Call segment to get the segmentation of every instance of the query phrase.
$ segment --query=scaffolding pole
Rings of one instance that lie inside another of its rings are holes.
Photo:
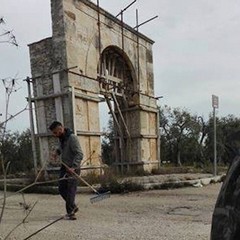
[[[27,78],[28,93],[29,112],[30,126],[31,135],[32,147],[33,156],[34,172],[36,177],[38,173],[37,168],[37,155],[36,150],[35,133],[34,124],[33,113],[32,104],[31,91],[30,78]]]
[[[99,61],[100,67],[99,65],[100,77],[102,74],[102,65],[101,50],[102,52],[101,45],[101,29],[100,14],[100,5],[99,0],[97,0],[98,14],[98,23],[97,21],[98,29],[98,36],[99,34],[98,38],[99,52]]]

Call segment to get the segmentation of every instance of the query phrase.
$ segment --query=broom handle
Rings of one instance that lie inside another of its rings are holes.
[[[79,175],[75,172],[74,171],[70,171],[70,167],[63,162],[61,160],[61,164],[65,167],[66,167],[67,171],[68,169],[70,173],[71,173],[80,180],[84,183],[96,193],[99,194],[99,192],[91,185]]]

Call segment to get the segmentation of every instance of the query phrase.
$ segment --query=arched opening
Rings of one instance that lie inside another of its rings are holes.
[[[109,46],[102,52],[100,62],[98,66],[98,75],[102,81],[101,84],[101,90],[108,92],[110,91],[115,93],[119,99],[121,95],[125,100],[124,104],[122,101],[121,107],[129,107],[131,104],[131,100],[134,95],[137,91],[136,76],[134,69],[127,55],[119,48],[115,46]]]
[[[123,170],[123,166],[128,166],[127,162],[131,161],[131,131],[129,126],[132,124],[131,116],[128,110],[135,105],[133,100],[134,96],[137,92],[136,75],[133,67],[128,57],[122,50],[115,46],[109,46],[102,52],[100,60],[98,67],[98,76],[100,88],[100,92],[104,97],[108,107],[110,113],[113,119],[114,125],[114,159],[114,163],[121,167],[122,172]]]

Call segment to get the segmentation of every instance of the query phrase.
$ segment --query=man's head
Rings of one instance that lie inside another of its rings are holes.
[[[61,122],[55,121],[49,126],[49,128],[52,132],[55,137],[61,137],[64,133],[65,130],[64,127]]]

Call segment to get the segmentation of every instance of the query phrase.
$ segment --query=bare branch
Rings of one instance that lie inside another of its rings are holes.
[[[2,16],[0,19],[0,24],[5,24],[4,18]]]
[[[12,32],[10,31],[6,31],[2,34],[0,34],[0,37],[7,35],[8,35]]]
[[[61,217],[48,224],[37,231],[30,235],[26,238],[22,239],[25,240],[32,238],[31,237],[37,234],[43,230],[54,224],[59,221],[65,218],[64,217],[64,216]]]
[[[10,164],[10,162],[8,162],[6,167],[5,169],[3,158],[2,161],[2,166],[4,178],[4,195],[3,204],[0,216],[0,224],[1,224],[5,208],[6,204],[6,200],[7,184],[7,180],[6,182],[7,176],[7,172],[9,168]]]
[[[27,214],[25,218],[11,230],[4,239],[4,240],[8,239],[11,234],[20,226],[26,222],[26,220],[30,214],[37,203],[39,201],[36,201],[33,206]]]
[[[4,30],[4,31],[1,35],[0,33],[0,37],[5,37],[6,39],[0,41],[0,43],[8,43],[12,45],[14,45],[18,47],[19,46],[16,39],[15,35],[13,34],[13,30]],[[0,19],[0,24],[5,24],[5,22],[2,16]]]
[[[26,107],[17,113],[13,115],[9,115],[11,116],[5,120],[5,121],[0,123],[0,129],[3,128],[5,128],[6,125],[5,124],[9,121],[17,116],[23,112],[27,110],[27,108],[28,104],[27,103]]]
[[[68,179],[70,178],[68,177],[69,178],[64,177],[62,178],[48,181],[34,182],[17,191],[12,194],[11,194],[5,197],[7,198],[11,197],[23,192],[28,189],[34,186],[39,185],[45,184],[58,182],[61,181]],[[0,198],[0,200],[2,200],[5,198]]]

